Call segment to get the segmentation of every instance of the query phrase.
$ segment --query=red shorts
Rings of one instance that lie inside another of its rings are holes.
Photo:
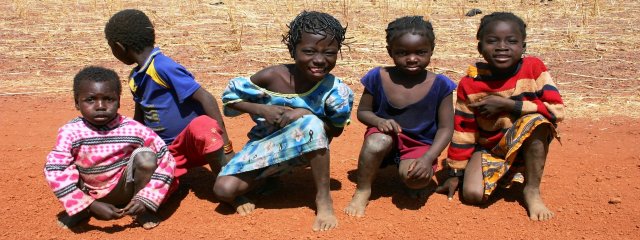
[[[177,178],[185,174],[189,168],[207,165],[208,163],[205,158],[205,155],[219,150],[224,144],[222,136],[222,130],[218,125],[217,121],[205,115],[202,115],[192,120],[183,131],[179,134],[168,148],[175,160],[176,164],[176,169],[174,173],[174,177],[177,181]]]
[[[415,140],[404,134],[400,133],[401,134],[387,134],[392,137],[393,141],[393,147],[390,153],[386,156],[381,165],[382,168],[390,164],[399,164],[401,160],[412,159],[416,159],[423,156],[430,148],[431,145]],[[376,133],[380,133],[385,134],[379,131],[377,127],[369,127],[365,133],[365,139],[370,135]],[[437,160],[433,162],[433,167],[434,173],[437,168]]]

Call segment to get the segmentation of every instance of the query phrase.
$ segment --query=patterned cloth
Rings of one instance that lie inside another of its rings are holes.
[[[230,81],[222,96],[223,107],[225,116],[237,116],[243,113],[228,107],[228,104],[243,101],[264,104],[286,106],[294,108],[304,108],[311,111],[314,115],[306,115],[284,127],[280,128],[266,122],[263,117],[251,114],[251,118],[257,124],[248,132],[249,142],[230,161],[220,172],[220,176],[231,175],[258,169],[264,169],[270,165],[273,169],[265,170],[261,176],[286,171],[289,167],[305,163],[299,157],[305,153],[329,147],[328,140],[324,128],[325,123],[338,127],[343,127],[349,123],[353,102],[353,91],[339,79],[330,74],[312,88],[303,94],[283,94],[269,91],[252,83],[249,78],[241,77],[235,78]],[[297,161],[285,162],[293,159]]]
[[[373,97],[372,111],[379,117],[386,119],[394,119],[402,128],[402,133],[411,138],[429,145],[433,144],[434,139],[438,128],[437,119],[438,121],[438,111],[441,101],[446,97],[451,94],[456,87],[455,83],[445,76],[438,73],[429,91],[421,100],[402,108],[396,108],[390,103],[383,87],[380,67],[376,67],[368,72],[360,81],[366,89]]]
[[[156,153],[158,167],[153,174],[149,183],[135,195],[134,199],[140,200],[149,210],[156,211],[166,195],[172,181],[175,164],[173,157],[167,153],[167,147],[161,138],[150,129],[135,121],[119,114],[114,120],[103,126],[94,126],[80,118],[74,119],[59,129],[57,140],[54,149],[48,154],[44,172],[47,182],[69,215],[73,215],[87,208],[94,200],[102,198],[111,192],[116,186],[120,178],[125,176],[125,170],[133,151],[140,147],[148,147]]]
[[[152,129],[164,140],[166,144],[171,144],[179,133],[195,118],[204,114],[202,107],[199,103],[191,99],[192,94],[201,87],[195,80],[192,74],[182,66],[163,54],[159,48],[155,48],[142,66],[138,66],[131,71],[128,84],[133,95],[134,101],[140,105],[144,113],[144,124]]]
[[[470,157],[476,148],[493,149],[504,136],[507,130],[513,126],[514,122],[526,114],[539,113],[554,125],[564,119],[564,105],[561,97],[545,65],[540,59],[533,57],[525,57],[521,61],[517,70],[513,75],[508,77],[492,76],[487,63],[477,63],[469,69],[468,76],[463,77],[458,86],[454,122],[454,132],[451,144],[448,150],[447,165],[454,169],[464,169]],[[504,114],[495,119],[489,119],[478,114],[478,109],[472,109],[469,104],[481,101],[485,96],[495,95],[515,100],[516,106],[513,112]]]
[[[508,187],[513,181],[523,183],[524,179],[520,173],[524,171],[524,161],[517,158],[520,148],[524,142],[531,134],[534,129],[540,126],[547,125],[555,136],[555,128],[551,122],[542,115],[537,113],[526,115],[518,119],[511,128],[509,128],[497,145],[492,150],[483,150],[482,157],[482,167],[485,197],[491,194],[496,187],[500,185]]]

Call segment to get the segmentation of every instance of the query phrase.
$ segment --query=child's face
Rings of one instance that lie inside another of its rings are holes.
[[[96,82],[88,80],[90,81],[82,81],[79,86],[78,90],[79,93],[77,97],[75,105],[85,119],[92,124],[99,126],[105,125],[116,117],[120,98],[115,87],[114,88],[113,83],[104,81],[102,82]]]
[[[524,48],[524,40],[522,34],[514,22],[497,21],[489,24],[484,35],[479,41],[479,51],[487,62],[492,66],[498,70],[507,70],[517,65],[521,58]]]
[[[405,74],[414,75],[422,73],[429,64],[433,51],[433,45],[427,37],[416,34],[407,33],[398,37],[394,40],[391,43],[387,48],[388,53],[393,60],[396,67]]]
[[[303,33],[300,42],[296,44],[294,58],[296,67],[302,74],[305,79],[317,82],[321,80],[335,67],[337,59],[337,55],[340,49],[339,44],[335,41],[331,35],[325,36],[317,34]]]
[[[129,55],[124,46],[121,44],[109,41],[108,44],[109,45],[113,55],[120,61],[127,65],[131,65],[135,63],[136,63],[135,59]]]

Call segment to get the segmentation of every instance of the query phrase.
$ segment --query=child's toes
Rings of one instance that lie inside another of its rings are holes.
[[[134,218],[137,223],[141,225],[144,229],[150,229],[154,228],[158,226],[160,222],[160,219],[154,214],[149,212],[145,212],[145,213],[139,215]]]

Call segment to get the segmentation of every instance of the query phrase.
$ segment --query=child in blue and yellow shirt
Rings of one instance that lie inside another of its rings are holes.
[[[158,47],[154,47],[155,41],[155,29],[149,18],[141,11],[133,9],[127,9],[117,13],[110,18],[105,27],[105,36],[114,56],[127,65],[138,64],[131,72],[128,83],[135,102],[135,110],[134,119],[153,129],[165,142],[169,146],[169,150],[176,160],[176,169],[174,175],[176,179],[187,172],[188,168],[210,164],[212,170],[219,169],[226,161],[225,155],[233,155],[233,148],[226,132],[221,113],[213,96],[196,82],[193,75],[184,67],[162,53]]]

